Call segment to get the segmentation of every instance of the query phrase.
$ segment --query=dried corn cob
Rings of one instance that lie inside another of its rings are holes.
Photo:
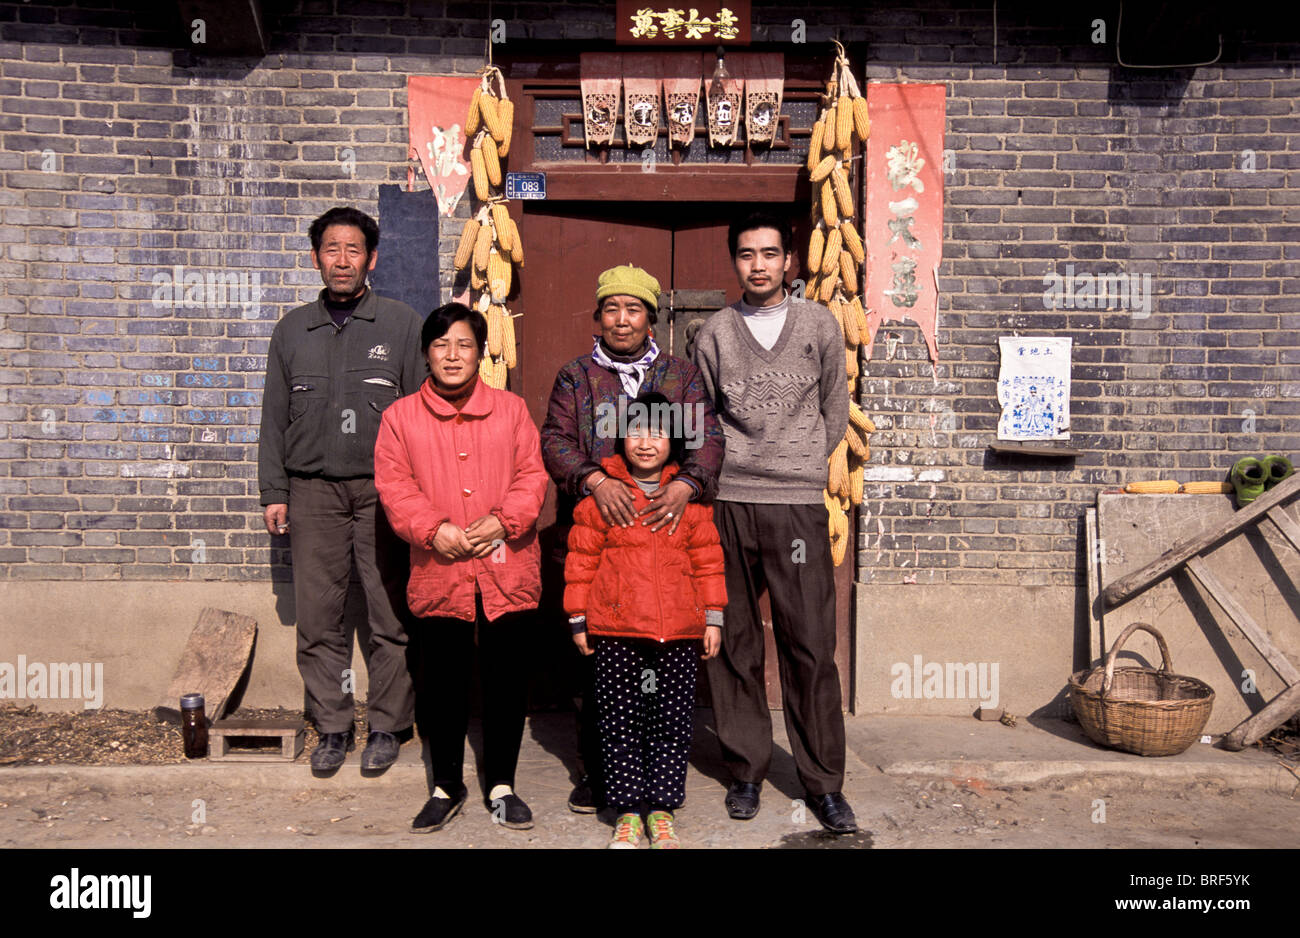
[[[474,268],[486,275],[492,250],[492,232],[488,225],[480,225],[476,235],[476,240],[472,255]]]
[[[835,105],[831,104],[822,114],[822,118],[825,122],[821,141],[822,151],[827,154],[836,148],[837,119]]]
[[[495,202],[491,207],[491,213],[497,242],[503,254],[509,254],[511,250],[510,238],[511,234],[511,227],[509,214],[506,205],[501,202]]]
[[[851,254],[846,250],[841,249],[839,263],[839,267],[842,288],[847,295],[854,296],[858,291],[858,273]],[[856,316],[853,316],[855,328],[856,328]]]
[[[819,277],[819,284],[817,296],[818,300],[823,303],[827,302],[833,297],[835,288],[835,279],[828,276]]]
[[[489,143],[481,139],[476,146],[481,152],[487,179],[491,186],[500,187],[502,180],[501,167],[497,150],[495,143]]]
[[[511,248],[510,249],[511,260],[517,267],[522,269],[524,266],[524,252],[522,242],[517,225],[513,219],[509,220]]]
[[[828,482],[828,490],[835,495],[845,493],[848,480],[847,452],[848,444],[842,439],[836,446],[828,460],[829,467]]]
[[[838,227],[829,229],[822,255],[821,272],[828,276],[832,277],[839,271],[839,257],[841,249],[841,239]]]
[[[854,213],[853,197],[845,171],[841,166],[836,166],[831,173],[830,176],[836,197],[841,218],[851,218]]]
[[[834,566],[837,567],[842,564],[847,555],[848,543],[847,537],[831,538],[831,558]]]
[[[498,154],[503,160],[508,154],[512,137],[512,131],[514,108],[513,102],[508,99],[502,99],[498,105],[498,113],[503,131],[503,136],[499,141]]]
[[[471,152],[471,168],[475,194],[480,201],[486,202],[490,196],[490,192],[482,148],[476,147]]]
[[[850,422],[855,426],[868,433],[872,432],[876,429],[874,424],[856,402],[850,401]]]
[[[860,435],[857,427],[851,424],[846,429],[844,439],[848,445],[849,449],[857,459],[863,460],[868,457],[868,451],[865,442]]]
[[[465,126],[465,130],[466,138],[472,138],[479,128],[481,122],[480,99],[483,94],[481,87],[474,90],[471,100]]]
[[[480,224],[477,219],[471,217],[466,223],[462,231],[454,259],[453,265],[455,270],[459,270],[468,265],[474,254]]]
[[[837,123],[835,136],[839,147],[846,150],[851,144],[851,134],[853,130],[854,123],[852,102],[847,94],[842,94],[838,100],[836,110]]]
[[[821,202],[823,219],[828,229],[832,232],[837,232],[839,220],[833,187],[827,180],[821,184]]]
[[[487,334],[487,349],[490,356],[499,356],[502,352],[502,340],[503,332],[501,306],[494,304],[489,307],[487,318],[488,327]]]
[[[831,175],[837,164],[835,157],[831,155],[827,155],[817,164],[810,174],[810,182],[817,183]]]
[[[489,93],[481,96],[479,103],[483,126],[497,143],[504,141],[504,132],[501,125],[498,107],[498,100]]]
[[[864,247],[859,234],[850,220],[841,222],[840,228],[843,246],[849,251],[856,263],[862,264],[865,258]]]
[[[865,456],[863,461],[858,462],[850,469],[849,494],[851,504],[855,506],[862,504],[865,480]]]
[[[505,309],[503,319],[503,357],[507,368],[514,369],[517,364],[517,350],[513,316]]]
[[[807,257],[807,270],[812,271],[819,271],[825,242],[825,230],[819,223],[813,230],[810,236]]]
[[[865,97],[856,97],[852,103],[854,129],[859,139],[865,144],[870,134],[870,122],[867,101]]]
[[[1181,487],[1181,491],[1186,494],[1230,494],[1235,490],[1229,482],[1186,482]]]
[[[823,152],[822,142],[825,125],[824,119],[819,118],[814,124],[810,138],[808,155],[806,165],[811,173],[821,161]]]
[[[856,317],[849,305],[842,301],[837,301],[841,311],[837,316],[845,336],[846,344],[855,348],[860,344],[861,339],[857,325]]]
[[[487,277],[492,299],[495,303],[503,303],[509,294],[511,286],[511,264],[493,248],[490,256]]]
[[[845,348],[846,373],[849,378],[854,378],[859,374],[858,357],[856,349]]]
[[[1156,480],[1148,481],[1130,482],[1124,486],[1124,492],[1134,494],[1151,494],[1176,493],[1179,489],[1179,482],[1172,480]]]

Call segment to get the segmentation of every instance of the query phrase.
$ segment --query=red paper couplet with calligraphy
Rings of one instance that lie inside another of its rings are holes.
[[[583,100],[584,126],[586,147],[612,145],[618,118],[622,83],[622,55],[615,53],[582,53],[580,57],[580,87]]]
[[[882,322],[911,320],[919,326],[927,344],[931,361],[937,363],[937,271],[942,257],[943,181],[942,173],[946,87],[940,84],[872,84],[865,89],[872,126],[866,149],[866,201],[864,241],[867,265],[865,300],[869,333],[861,345],[869,359],[875,335]]]
[[[691,0],[690,4],[649,0],[616,0],[616,45],[748,45],[751,38],[751,0],[724,0],[718,3],[707,0]]]
[[[466,188],[470,173],[464,126],[473,92],[480,85],[480,78],[474,77],[408,76],[408,124],[409,156],[419,160],[436,198],[441,215],[451,216]]]

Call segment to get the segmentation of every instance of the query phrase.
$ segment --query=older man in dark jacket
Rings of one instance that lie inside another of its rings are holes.
[[[657,318],[659,282],[644,270],[628,265],[609,269],[598,277],[597,305],[592,317],[601,328],[590,353],[563,365],[556,378],[541,433],[544,462],[558,489],[554,562],[562,565],[574,508],[583,497],[593,495],[604,521],[613,524],[646,524],[656,530],[668,524],[675,530],[689,501],[711,501],[722,464],[724,437],[698,368],[689,361],[659,351],[650,332]],[[677,410],[671,416],[674,431],[685,437],[685,457],[676,479],[653,495],[651,504],[638,516],[633,513],[632,499],[623,485],[603,485],[608,478],[600,467],[601,460],[615,453],[620,421],[626,421],[628,403],[649,390],[662,393]],[[585,773],[570,796],[569,808],[582,814],[596,811],[601,800],[599,752],[595,723],[582,704],[595,698],[590,694],[591,669],[589,659],[581,659],[575,679],[580,755]]]
[[[413,725],[414,695],[406,661],[406,606],[407,548],[388,525],[374,485],[374,447],[382,411],[397,398],[415,392],[428,374],[419,339],[422,320],[407,304],[373,294],[365,280],[376,261],[379,230],[374,220],[356,209],[336,207],[310,225],[311,257],[325,284],[317,300],[289,311],[274,329],[268,353],[259,447],[259,484],[266,528],[273,535],[290,534],[298,634],[297,660],[321,742],[310,758],[313,770],[337,770],[354,742],[350,639],[344,628],[344,601],[354,559],[365,591],[371,636],[367,665],[369,677],[369,739],[361,761],[364,769],[384,769],[397,759],[400,735]]]

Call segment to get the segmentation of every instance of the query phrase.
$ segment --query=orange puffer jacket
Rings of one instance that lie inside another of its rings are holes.
[[[629,528],[608,525],[602,518],[592,496],[578,503],[569,537],[565,571],[564,608],[570,616],[585,614],[589,634],[612,637],[657,639],[662,642],[700,638],[704,636],[706,610],[722,610],[727,603],[723,555],[711,507],[689,502],[675,533],[669,535],[670,524],[655,532],[639,522]],[[614,484],[628,485],[637,512],[650,502],[636,484],[621,457],[611,456],[600,463]],[[663,470],[659,485],[666,485],[677,472],[677,465],[669,463]]]

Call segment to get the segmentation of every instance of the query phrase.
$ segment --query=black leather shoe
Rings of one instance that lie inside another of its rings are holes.
[[[807,804],[824,828],[832,833],[841,834],[852,833],[858,830],[854,813],[840,791],[819,796],[808,795]]]
[[[352,729],[345,732],[322,734],[317,747],[313,751],[311,757],[311,768],[316,771],[330,771],[338,769],[344,763],[347,752],[355,748],[354,735]]]
[[[361,760],[361,768],[368,771],[381,770],[389,767],[396,761],[400,748],[400,743],[395,735],[384,731],[371,731]]]
[[[487,806],[492,815],[493,821],[511,829],[525,830],[533,827],[533,819],[531,811],[525,802],[513,792],[493,800]]]
[[[725,800],[725,804],[728,814],[732,819],[747,820],[756,816],[759,811],[761,783],[733,782],[729,787]]]
[[[460,810],[467,798],[467,789],[460,787],[450,798],[430,797],[412,823],[411,830],[415,833],[427,833],[442,829]]]
[[[584,775],[572,791],[568,799],[568,807],[572,812],[582,814],[596,814],[600,807],[588,777]]]

